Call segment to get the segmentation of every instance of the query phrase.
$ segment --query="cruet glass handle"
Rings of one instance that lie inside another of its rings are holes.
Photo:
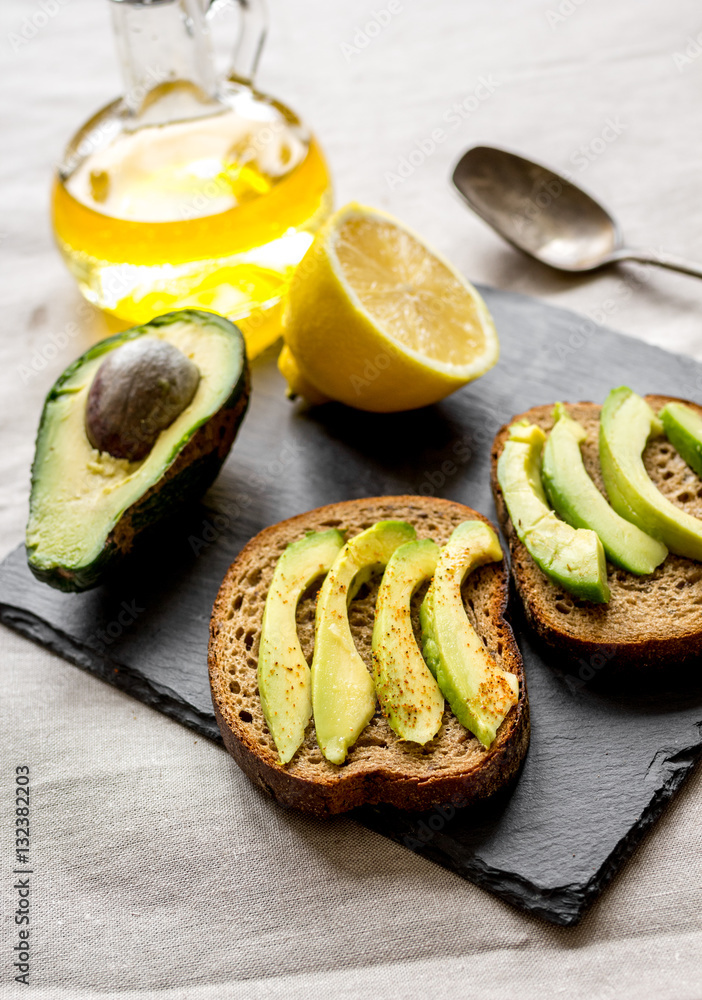
[[[267,33],[267,15],[265,0],[206,0],[208,18],[214,21],[220,12],[233,5],[238,6],[240,10],[240,28],[234,51],[233,61],[227,75],[230,80],[252,86]]]

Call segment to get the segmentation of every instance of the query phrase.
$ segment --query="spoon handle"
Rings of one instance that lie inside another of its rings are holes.
[[[612,259],[619,261],[630,260],[659,266],[671,270],[702,278],[702,265],[695,264],[673,255],[629,248],[625,248],[616,253]]]

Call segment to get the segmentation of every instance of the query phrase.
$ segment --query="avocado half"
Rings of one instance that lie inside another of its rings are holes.
[[[181,505],[202,495],[215,479],[233,443],[248,404],[250,381],[244,339],[236,325],[213,313],[187,309],[173,312],[104,340],[88,350],[63,372],[47,395],[40,422],[31,477],[30,512],[26,536],[28,564],[35,577],[63,591],[82,591],[98,585],[121,557],[131,550],[138,535]],[[86,400],[96,373],[108,353],[145,335],[171,343],[197,364],[201,378],[192,400],[167,428],[161,431],[146,458],[134,463],[92,448],[85,429]]]

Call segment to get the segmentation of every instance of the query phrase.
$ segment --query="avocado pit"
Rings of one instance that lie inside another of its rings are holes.
[[[100,451],[133,462],[140,461],[148,455],[161,432],[171,425],[192,401],[200,380],[200,372],[196,364],[171,343],[151,337],[140,337],[110,352],[98,369],[88,394],[85,413],[85,429],[90,444]]]

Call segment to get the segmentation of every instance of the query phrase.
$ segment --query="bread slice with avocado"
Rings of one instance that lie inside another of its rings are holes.
[[[492,486],[498,518],[509,545],[512,575],[529,624],[548,645],[576,660],[601,656],[613,664],[635,668],[658,667],[682,662],[702,655],[702,563],[671,551],[652,572],[638,575],[607,561],[608,602],[595,603],[574,595],[546,575],[531,556],[512,523],[498,476],[498,464],[510,434],[510,429],[518,420],[550,433],[554,425],[554,404],[537,406],[514,418],[497,433],[492,450]],[[664,435],[649,439],[642,456],[647,474],[663,496],[682,511],[696,518],[702,518],[702,481]],[[563,410],[586,431],[580,446],[584,467],[601,494],[607,497],[599,456],[600,406],[592,402],[566,403]],[[656,415],[667,403],[682,402],[665,396],[649,395],[644,398]],[[693,411],[702,416],[702,407],[685,403]]]
[[[312,532],[342,531],[349,540],[382,521],[405,522],[416,530],[417,536],[444,545],[456,527],[467,520],[488,521],[469,507],[445,500],[415,496],[396,496],[347,501],[316,509],[265,529],[247,544],[226,574],[214,605],[210,628],[209,671],[215,713],[226,748],[249,777],[281,803],[322,816],[340,813],[365,804],[387,803],[408,810],[424,810],[443,804],[468,805],[504,787],[517,772],[527,750],[530,729],[527,693],[522,660],[506,615],[508,573],[504,561],[483,564],[468,575],[461,590],[466,616],[495,662],[518,679],[519,699],[505,717],[488,749],[464,727],[446,705],[438,734],[423,745],[398,738],[378,706],[340,766],[325,759],[318,744],[313,720],[306,727],[303,743],[287,765],[281,764],[273,737],[266,723],[258,689],[258,667],[262,622],[266,598],[279,559],[288,546]],[[372,647],[376,599],[381,580],[378,575],[369,578],[348,606],[352,640],[371,677],[373,668]],[[313,663],[318,582],[301,595],[296,614],[297,633],[306,662]],[[419,610],[428,587],[425,583],[411,598],[411,615],[415,636],[420,641]]]

